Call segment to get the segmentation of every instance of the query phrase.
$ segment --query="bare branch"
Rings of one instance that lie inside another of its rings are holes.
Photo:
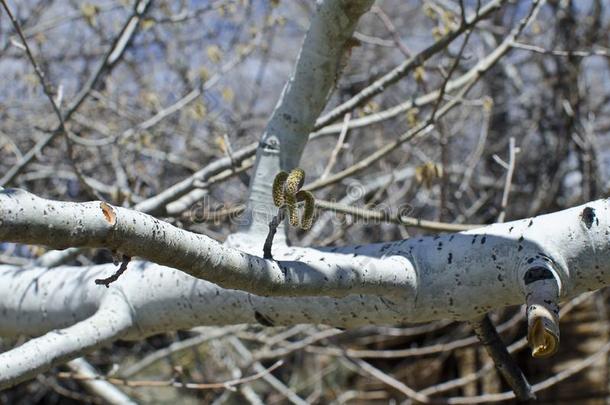
[[[35,338],[16,348],[0,354],[0,361],[3,365],[2,373],[0,373],[0,389],[5,388],[26,380],[54,366],[59,365],[118,339],[122,337],[129,328],[133,326],[130,308],[124,298],[119,292],[115,291],[114,293],[108,294],[95,314],[84,320],[64,329],[50,332],[40,337]]]

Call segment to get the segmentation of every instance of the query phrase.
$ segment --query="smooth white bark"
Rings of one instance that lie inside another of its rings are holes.
[[[375,293],[382,287],[388,295],[403,294],[414,286],[413,272],[407,259],[394,258],[390,260],[399,262],[407,270],[399,274],[385,270],[388,259],[380,256],[375,247],[370,250],[357,248],[355,254],[351,249],[334,251],[307,249],[294,260],[295,254],[287,260],[273,261],[224,246],[206,236],[186,231],[150,216],[139,212],[98,202],[78,203],[45,200],[23,190],[8,189],[0,193],[0,240],[13,242],[42,244],[55,248],[78,247],[105,247],[130,256],[140,256],[156,263],[175,267],[197,278],[208,280],[226,288],[240,289],[261,295],[297,296],[302,295],[326,295],[343,296],[352,293]],[[258,245],[244,246],[245,250],[262,252],[262,244]],[[299,251],[290,248],[289,252]],[[361,256],[355,259],[352,254]]]
[[[5,282],[0,285],[0,335],[7,336],[21,334],[44,335],[0,356],[0,381],[7,386],[119,338],[136,339],[156,333],[202,325],[217,325],[258,322],[265,325],[288,325],[300,323],[321,323],[342,327],[352,327],[369,324],[396,324],[444,319],[471,319],[492,309],[525,302],[525,273],[535,267],[550,268],[558,279],[562,299],[610,284],[610,201],[601,200],[548,215],[437,237],[426,237],[388,243],[323,250],[285,247],[276,253],[281,263],[305,260],[309,263],[298,276],[287,281],[294,295],[301,295],[299,285],[312,296],[263,297],[221,287],[171,268],[140,261],[131,263],[126,273],[108,288],[94,284],[94,279],[107,276],[116,269],[113,265],[24,270],[13,266],[0,266],[0,276]],[[4,199],[0,199],[1,239],[26,232],[53,243],[63,244],[62,239],[71,237],[62,224],[73,225],[68,219],[75,216],[66,203],[61,214],[57,209],[51,229],[39,227],[35,221],[21,231],[11,219],[28,211],[28,206],[17,207],[19,212],[8,214]],[[182,262],[189,252],[199,258],[197,250],[223,249],[215,260],[205,260],[200,274],[216,274],[227,270],[224,255],[249,257],[235,249],[206,246],[211,240],[185,250],[180,244],[180,238],[172,238],[173,248],[164,252]],[[327,296],[326,282],[345,289],[343,296],[335,298]],[[151,221],[151,229],[166,229],[159,222]],[[267,271],[267,267],[248,269],[244,260],[245,271]],[[154,239],[136,244],[156,246]],[[116,242],[117,238],[108,232],[106,240]],[[89,243],[97,240],[93,232],[89,232]],[[143,233],[131,235],[145,240],[148,236]],[[71,204],[75,206],[99,205],[95,203]],[[363,279],[367,294],[361,294]],[[45,200],[29,197],[33,203]],[[51,209],[47,202],[40,209]],[[231,277],[224,279],[229,288]],[[284,294],[281,284],[275,286]]]
[[[561,298],[603,287],[610,279],[610,265],[608,200],[599,200],[582,206],[539,217],[490,226],[467,232],[369,245],[324,249],[302,248],[284,248],[276,251],[278,262],[267,261],[219,244],[200,235],[168,238],[171,244],[159,244],[157,232],[168,232],[169,225],[153,219],[149,224],[151,232],[146,234],[143,227],[121,238],[108,231],[101,240],[89,228],[87,246],[102,246],[109,241],[123,253],[123,238],[131,254],[151,259],[159,258],[158,250],[165,252],[162,262],[175,265],[181,271],[139,261],[131,263],[126,273],[107,290],[93,283],[93,279],[108,276],[117,268],[112,265],[79,268],[63,267],[54,270],[36,269],[23,270],[13,266],[0,266],[0,277],[7,281],[0,286],[0,332],[5,335],[22,332],[36,334],[42,331],[69,325],[95,313],[108,290],[120,289],[134,308],[142,330],[159,331],[202,324],[250,322],[255,319],[253,313],[245,314],[240,311],[255,304],[274,307],[269,318],[273,323],[289,324],[308,321],[344,326],[354,326],[368,323],[417,322],[444,318],[470,319],[493,308],[524,302],[524,274],[533,267],[549,267],[559,280]],[[57,245],[65,244],[72,237],[69,219],[77,215],[66,209],[62,220],[58,218],[51,229],[37,229],[35,221],[23,220],[19,228],[14,221],[4,222],[0,236],[4,240],[21,240],[23,233],[39,232],[38,240]],[[220,274],[224,288],[234,288],[255,293],[261,290],[280,298],[265,298],[225,289],[191,276],[211,279]],[[241,273],[249,273],[256,281],[244,286]],[[372,310],[374,316],[368,320],[368,313],[353,308]],[[96,206],[96,203],[70,204],[76,206]],[[0,197],[2,218],[6,207]],[[277,271],[281,274],[277,279],[268,275]],[[341,319],[352,311],[356,316]],[[343,310],[332,308],[338,302]],[[176,308],[165,305],[176,301]],[[196,297],[205,300],[195,305]],[[233,312],[227,304],[239,308]],[[148,315],[138,312],[145,307]]]
[[[350,41],[359,18],[372,6],[374,0],[327,0],[318,3],[318,7],[302,46],[293,73],[285,86],[263,134],[257,152],[257,159],[250,187],[249,203],[246,212],[246,226],[249,234],[264,238],[267,232],[269,222],[278,210],[273,206],[271,194],[271,184],[276,174],[281,170],[290,170],[298,165],[309,136],[319,115],[325,106],[347,60],[351,47]],[[277,242],[282,242],[281,235],[278,235]]]
[[[126,331],[133,325],[130,308],[119,290],[114,290],[104,296],[100,303],[99,308],[93,315],[64,329],[53,330],[40,337],[33,339],[10,351],[0,354],[0,389],[13,385],[31,378],[55,365],[60,364],[121,338]],[[44,307],[40,309],[44,311]]]

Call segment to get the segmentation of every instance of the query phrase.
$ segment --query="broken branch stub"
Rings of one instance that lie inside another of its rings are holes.
[[[523,277],[526,302],[526,311],[528,331],[527,338],[533,357],[542,358],[551,356],[556,353],[559,347],[560,338],[559,319],[559,309],[560,283],[556,274],[548,265],[540,265],[528,268]]]

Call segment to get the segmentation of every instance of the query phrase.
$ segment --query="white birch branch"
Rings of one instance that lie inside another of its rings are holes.
[[[427,301],[426,310],[454,311],[461,318],[483,312],[497,305],[483,305],[489,298],[480,296],[479,285],[500,290],[495,299],[514,303],[514,294],[523,289],[523,274],[532,267],[550,268],[560,284],[561,296],[573,286],[583,292],[582,280],[590,280],[586,287],[599,288],[608,277],[605,272],[610,267],[607,231],[609,220],[607,200],[600,200],[556,213],[503,224],[496,224],[466,232],[434,237],[424,237],[394,242],[328,249],[286,248],[278,252],[279,261],[265,260],[256,255],[246,254],[242,250],[262,252],[262,245],[245,245],[240,248],[228,248],[205,236],[182,230],[148,215],[98,202],[77,203],[46,200],[22,190],[6,189],[0,193],[0,240],[20,243],[41,244],[57,248],[80,246],[109,248],[130,256],[138,256],[156,263],[173,267],[195,277],[215,283],[225,288],[238,289],[265,296],[345,296],[351,294],[379,294],[414,302],[417,295],[418,307]],[[481,302],[474,313],[471,304]]]
[[[58,249],[72,247],[105,247],[129,256],[140,256],[156,263],[175,267],[197,278],[208,280],[224,287],[244,290],[260,295],[310,296],[321,295],[339,296],[354,293],[374,293],[384,289],[390,296],[394,293],[401,295],[413,288],[414,283],[412,266],[406,259],[392,258],[408,270],[397,274],[392,271],[383,270],[388,259],[377,257],[375,251],[356,249],[362,258],[355,260],[350,249],[345,252],[334,253],[313,249],[305,249],[297,260],[272,261],[253,255],[248,255],[237,249],[228,248],[205,236],[180,229],[146,214],[100,202],[76,203],[45,200],[23,190],[9,189],[0,192],[0,240],[20,243],[41,244]],[[261,246],[243,246],[262,253]],[[293,254],[300,249],[290,249]]]
[[[471,319],[493,308],[525,302],[524,276],[529,269],[541,267],[550,269],[558,281],[561,298],[604,286],[610,280],[608,200],[601,200],[556,213],[455,234],[360,246],[328,249],[288,248],[278,252],[279,262],[268,261],[233,248],[227,248],[204,236],[187,232],[141,213],[114,207],[114,225],[108,222],[99,203],[65,203],[41,199],[24,191],[6,190],[0,194],[0,240],[44,244],[56,247],[78,246],[105,247],[174,267],[193,276],[214,282],[225,287],[267,296],[329,296],[344,297],[355,306],[348,312],[356,312],[355,321],[339,321],[317,305],[310,308],[311,321],[351,326],[368,322],[392,323],[426,321],[445,318]],[[21,273],[14,267],[3,267],[2,277],[7,280],[2,297],[0,334],[13,330],[36,334],[45,329],[67,326],[94,313],[106,289],[94,285],[88,270],[61,270],[60,277],[32,270]],[[182,296],[173,285],[166,285],[159,281],[171,279],[172,283],[193,285],[197,280],[168,269],[138,274],[138,289],[147,284],[146,292],[151,294],[157,284],[166,298]],[[62,301],[58,295],[63,288],[67,301],[58,308],[42,311],[36,303],[33,313],[27,313],[21,298],[30,295],[33,281],[38,287],[57,281],[54,301]],[[301,301],[291,298],[290,302],[300,302],[297,306],[282,304],[285,313],[280,322],[290,322],[290,312],[301,312],[308,297]],[[126,274],[119,279],[118,286],[138,273],[137,268],[148,265],[132,263]],[[380,305],[368,320],[354,307]],[[97,276],[112,273],[112,267],[94,267]],[[33,331],[28,331],[24,317],[37,325]],[[351,301],[358,294],[366,294],[374,298]],[[236,321],[252,321],[252,316],[237,316]],[[222,321],[212,312],[209,319],[200,322]],[[380,315],[389,308],[387,302],[393,302],[391,313]],[[210,284],[201,284],[207,295]],[[160,330],[170,326],[162,324],[153,329]],[[487,294],[480,294],[483,285]],[[272,315],[270,322],[278,322]]]
[[[267,225],[274,214],[269,215],[276,210],[272,203],[271,184],[276,174],[281,170],[290,170],[298,165],[305,145],[319,115],[325,106],[331,93],[334,88],[351,48],[350,40],[360,17],[372,6],[374,0],[325,0],[318,3],[317,11],[312,21],[300,51],[294,70],[286,84],[268,123],[257,150],[257,159],[250,187],[249,201],[246,216],[249,233],[263,238],[267,233]]]
[[[0,356],[0,385],[8,386],[118,338],[137,339],[164,331],[189,328],[201,325],[220,325],[258,322],[264,325],[291,325],[301,323],[319,323],[342,327],[352,327],[370,324],[397,324],[445,319],[472,319],[492,309],[526,302],[527,291],[549,282],[533,280],[532,273],[550,274],[533,269],[548,268],[555,278],[561,300],[610,284],[610,201],[600,200],[555,213],[455,234],[328,250],[289,248],[278,251],[279,262],[272,263],[220,245],[210,239],[180,230],[143,214],[115,208],[115,227],[109,226],[98,203],[63,203],[40,199],[26,192],[6,190],[0,195],[0,240],[17,240],[68,246],[74,243],[96,246],[127,247],[130,254],[187,266],[192,275],[220,277],[225,287],[265,292],[288,297],[264,297],[221,287],[190,276],[181,271],[144,262],[132,262],[124,275],[108,289],[94,284],[94,280],[114,272],[115,266],[41,268],[24,270],[14,266],[0,266],[0,276],[5,282],[0,285],[0,335],[44,335]],[[277,270],[282,276],[264,285]],[[254,282],[244,286],[248,273]],[[61,328],[61,333],[48,331]]]
[[[47,370],[53,366],[58,365],[119,339],[125,333],[127,329],[133,326],[130,308],[118,289],[105,295],[98,310],[91,316],[65,329],[53,330],[42,336],[33,339],[7,352],[0,354],[0,389],[17,384]]]

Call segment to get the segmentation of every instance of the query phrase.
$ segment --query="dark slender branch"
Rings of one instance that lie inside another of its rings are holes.
[[[270,221],[269,226],[269,231],[264,244],[263,251],[263,259],[269,259],[273,260],[272,251],[271,253],[272,248],[273,240],[279,226],[282,222],[285,216],[285,212],[284,205],[278,209],[278,214]]]
[[[466,16],[464,1],[462,0],[459,1],[461,16],[461,24],[464,25],[467,23]],[[478,6],[477,8],[477,14],[478,12]]]
[[[122,257],[122,261],[118,270],[114,274],[109,277],[102,279],[96,279],[94,284],[100,285],[104,285],[107,289],[110,284],[118,280],[118,279],[126,270],[128,265],[131,260],[131,256],[123,255]]]
[[[535,399],[536,397],[530,385],[522,371],[513,359],[488,316],[484,315],[482,319],[471,323],[475,333],[483,345],[494,362],[496,367],[514,392],[516,396],[519,400],[526,400]]]
[[[465,37],[463,41],[456,57],[453,63],[445,77],[441,87],[440,86],[439,94],[429,118],[427,123],[432,123],[435,121],[436,115],[443,100],[446,90],[448,83],[459,64],[466,46],[470,38],[472,30],[467,30]]]

